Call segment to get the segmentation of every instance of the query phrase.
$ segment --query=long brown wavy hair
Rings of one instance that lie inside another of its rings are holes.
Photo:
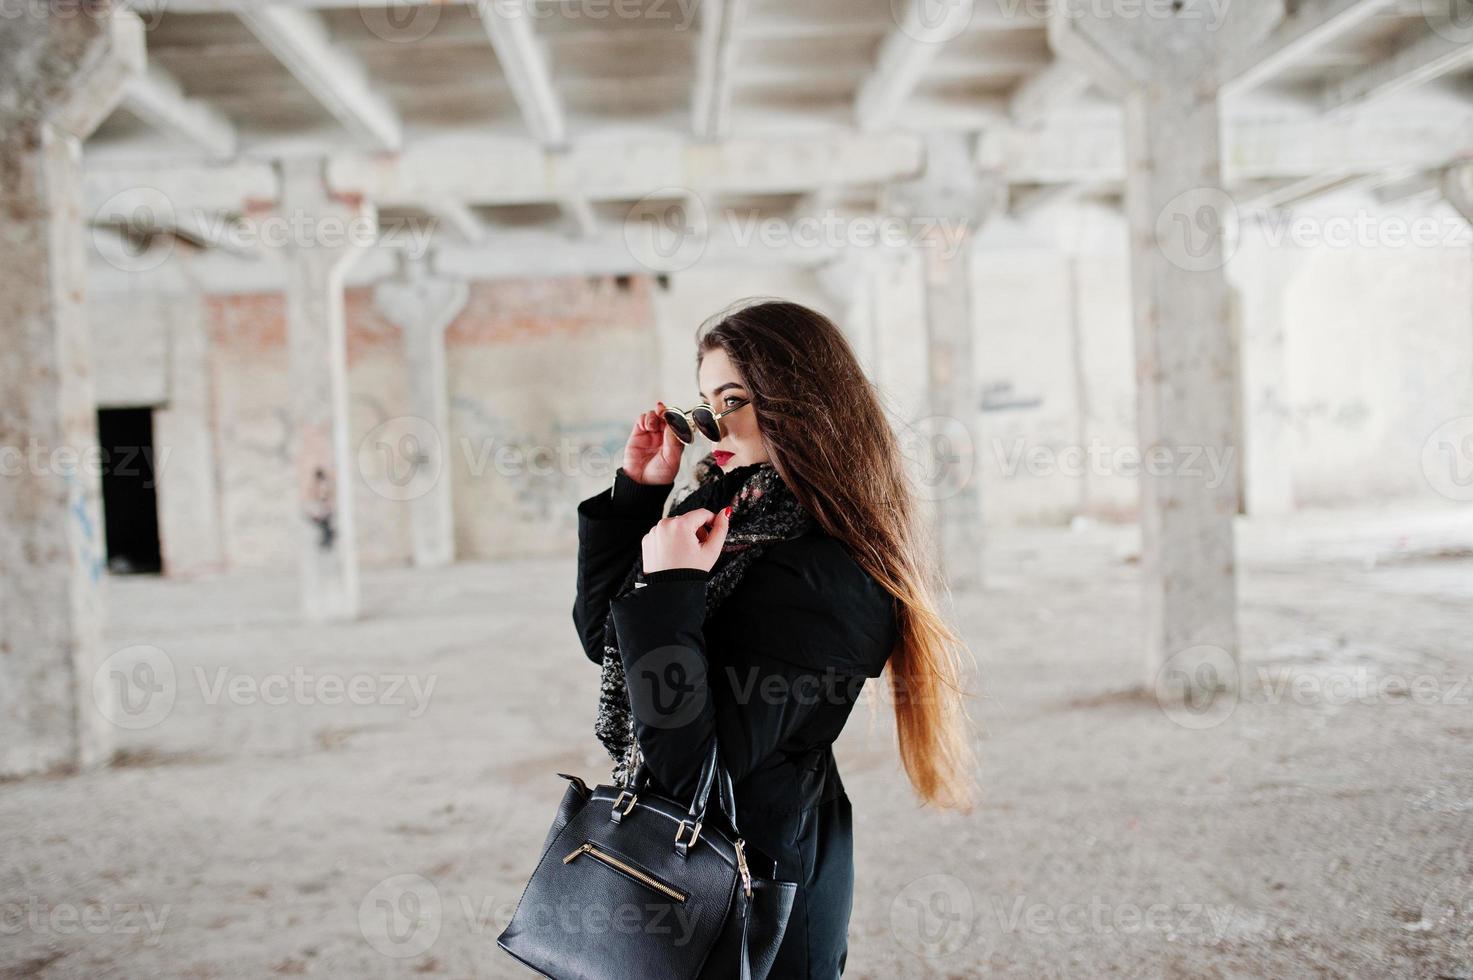
[[[894,702],[900,756],[911,784],[923,803],[969,812],[974,804],[974,758],[963,684],[963,661],[971,653],[939,611],[935,596],[945,583],[931,574],[938,564],[928,550],[913,493],[904,471],[899,442],[884,413],[878,391],[864,373],[846,337],[829,318],[800,304],[779,300],[745,300],[708,320],[697,332],[698,364],[707,351],[722,348],[746,384],[774,468],[823,530],[845,544],[858,563],[897,600],[899,637],[885,668]]]

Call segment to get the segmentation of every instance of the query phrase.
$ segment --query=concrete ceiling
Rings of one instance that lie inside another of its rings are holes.
[[[803,140],[824,153],[826,142],[868,133],[900,139],[946,130],[978,137],[978,164],[996,169],[1027,198],[1060,183],[1076,194],[1111,193],[1119,178],[1108,130],[1118,127],[1118,106],[1050,52],[1045,0],[975,0],[967,20],[949,25],[936,41],[915,38],[905,0],[490,0],[478,3],[413,0],[298,0],[269,6],[252,0],[139,0],[131,5],[146,25],[150,71],[87,144],[89,174],[166,167],[190,171],[191,188],[212,178],[240,183],[240,167],[287,156],[361,154],[363,161],[425,159],[435,147],[511,145],[557,154],[605,146],[625,170],[636,171],[646,144],[689,156],[692,147]],[[1399,149],[1367,154],[1363,167],[1396,175],[1441,164],[1443,133],[1408,142],[1394,134],[1406,107],[1454,126],[1473,117],[1473,25],[1440,24],[1452,0],[1299,0],[1289,23],[1265,46],[1266,66],[1229,92],[1225,115],[1253,143],[1242,179],[1301,180],[1320,163],[1292,146],[1348,115],[1391,123],[1390,137],[1369,126],[1356,136],[1374,150],[1391,139]],[[462,238],[473,239],[484,229],[540,227],[586,236],[642,196],[637,180],[581,195],[574,184],[507,197],[496,186],[463,179],[449,200],[419,201],[424,185],[399,174],[382,206],[450,215]],[[889,171],[799,166],[795,186],[722,184],[712,194],[789,212],[813,204],[804,191],[871,201]]]

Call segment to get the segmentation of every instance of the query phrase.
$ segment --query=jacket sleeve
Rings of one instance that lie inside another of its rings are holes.
[[[674,484],[645,485],[635,482],[621,467],[616,471],[613,486],[580,502],[577,511],[579,541],[577,563],[576,593],[572,616],[586,655],[596,665],[603,661],[603,629],[613,592],[617,590],[638,555],[643,536],[662,518],[665,502]]]
[[[785,659],[782,646],[762,644],[763,649],[745,649],[715,677],[710,677],[704,629],[707,571],[677,567],[648,574],[648,584],[614,597],[612,609],[630,696],[636,738],[655,780],[679,799],[691,793],[713,738],[718,739],[722,759],[735,784],[760,767],[812,717],[819,706],[844,696],[834,685],[848,685],[853,678],[821,665],[825,633],[829,643],[841,642],[828,613],[829,605],[801,576],[791,576],[781,626],[773,634],[793,637],[809,649],[805,656]],[[796,622],[790,614],[802,609],[809,622]]]

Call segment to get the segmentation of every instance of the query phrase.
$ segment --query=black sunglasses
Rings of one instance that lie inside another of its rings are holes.
[[[666,406],[664,418],[681,441],[686,444],[693,443],[696,430],[712,442],[719,442],[725,435],[725,426],[721,423],[724,417],[751,404],[750,400],[745,400],[740,404],[718,413],[708,403],[701,403],[688,411]]]

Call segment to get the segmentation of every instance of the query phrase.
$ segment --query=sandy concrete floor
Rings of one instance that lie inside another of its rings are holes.
[[[970,817],[918,811],[896,765],[883,697],[857,712],[838,748],[857,819],[856,893],[848,977],[1471,977],[1473,966],[1473,515],[1420,511],[1315,514],[1243,525],[1243,695],[1203,713],[1169,714],[1139,692],[1138,581],[1133,530],[1107,527],[1002,533],[989,542],[989,592],[960,604],[959,618],[982,660],[985,803]],[[107,678],[130,697],[113,769],[0,784],[0,974],[39,977],[528,976],[495,948],[563,788],[556,769],[601,779],[607,771],[590,730],[598,672],[583,659],[572,630],[570,560],[368,572],[363,621],[324,629],[299,627],[290,576],[254,576],[195,583],[114,580]]]

